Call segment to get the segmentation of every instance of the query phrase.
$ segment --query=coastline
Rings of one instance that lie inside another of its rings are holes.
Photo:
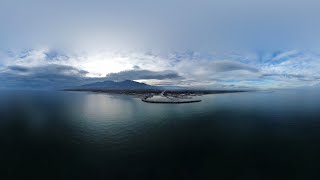
[[[203,101],[200,99],[192,99],[195,97],[212,94],[221,94],[232,93],[247,92],[249,91],[229,90],[171,90],[149,89],[87,89],[80,88],[76,89],[64,89],[63,91],[86,92],[98,93],[102,93],[114,95],[120,95],[131,96],[142,99],[140,100],[146,103],[152,103],[171,104],[194,103]]]
[[[84,89],[77,88],[73,89],[64,89],[61,91],[71,91],[90,92],[101,93],[114,94],[133,95],[142,96],[155,95],[159,94],[164,91],[161,89]],[[198,96],[210,94],[217,94],[232,93],[249,92],[249,90],[166,90],[166,94],[170,96],[176,97],[183,96]]]

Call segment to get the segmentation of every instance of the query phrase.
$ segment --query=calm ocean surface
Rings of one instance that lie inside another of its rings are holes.
[[[161,180],[172,179],[214,179],[253,180],[296,179],[303,180],[320,179],[320,91],[315,90],[300,90],[253,92],[201,96],[202,102],[191,104],[148,104],[143,102],[138,98],[128,96],[100,94],[81,92],[10,91],[0,91],[0,179],[41,179],[45,180],[52,179],[56,180],[61,179],[71,180],[88,179],[157,179]]]

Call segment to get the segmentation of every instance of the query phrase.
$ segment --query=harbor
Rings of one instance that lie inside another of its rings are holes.
[[[197,99],[193,99],[192,97],[184,95],[184,94],[174,96],[170,96],[166,94],[166,91],[162,91],[160,95],[151,95],[144,97],[141,99],[143,102],[150,103],[159,103],[174,104],[189,103],[193,103],[200,102],[203,100]]]

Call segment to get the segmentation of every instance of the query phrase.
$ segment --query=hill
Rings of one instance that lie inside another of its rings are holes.
[[[137,90],[162,89],[161,87],[156,86],[152,86],[144,83],[140,83],[135,81],[130,80],[127,80],[118,82],[113,81],[109,81],[97,82],[80,86],[79,89],[87,89],[104,90]]]

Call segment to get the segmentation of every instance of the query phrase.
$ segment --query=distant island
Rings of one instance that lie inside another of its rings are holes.
[[[162,86],[154,86],[143,83],[135,82],[137,81],[128,80],[117,82],[108,80],[108,81],[97,82],[76,87],[72,88],[64,89],[66,91],[79,91],[96,92],[100,93],[119,94],[134,95],[142,97],[146,97],[160,94],[165,91],[164,95],[172,97],[192,96],[196,96],[210,94],[232,93],[247,92],[243,90],[209,90],[189,88],[174,86],[172,88],[169,86],[164,87]]]

